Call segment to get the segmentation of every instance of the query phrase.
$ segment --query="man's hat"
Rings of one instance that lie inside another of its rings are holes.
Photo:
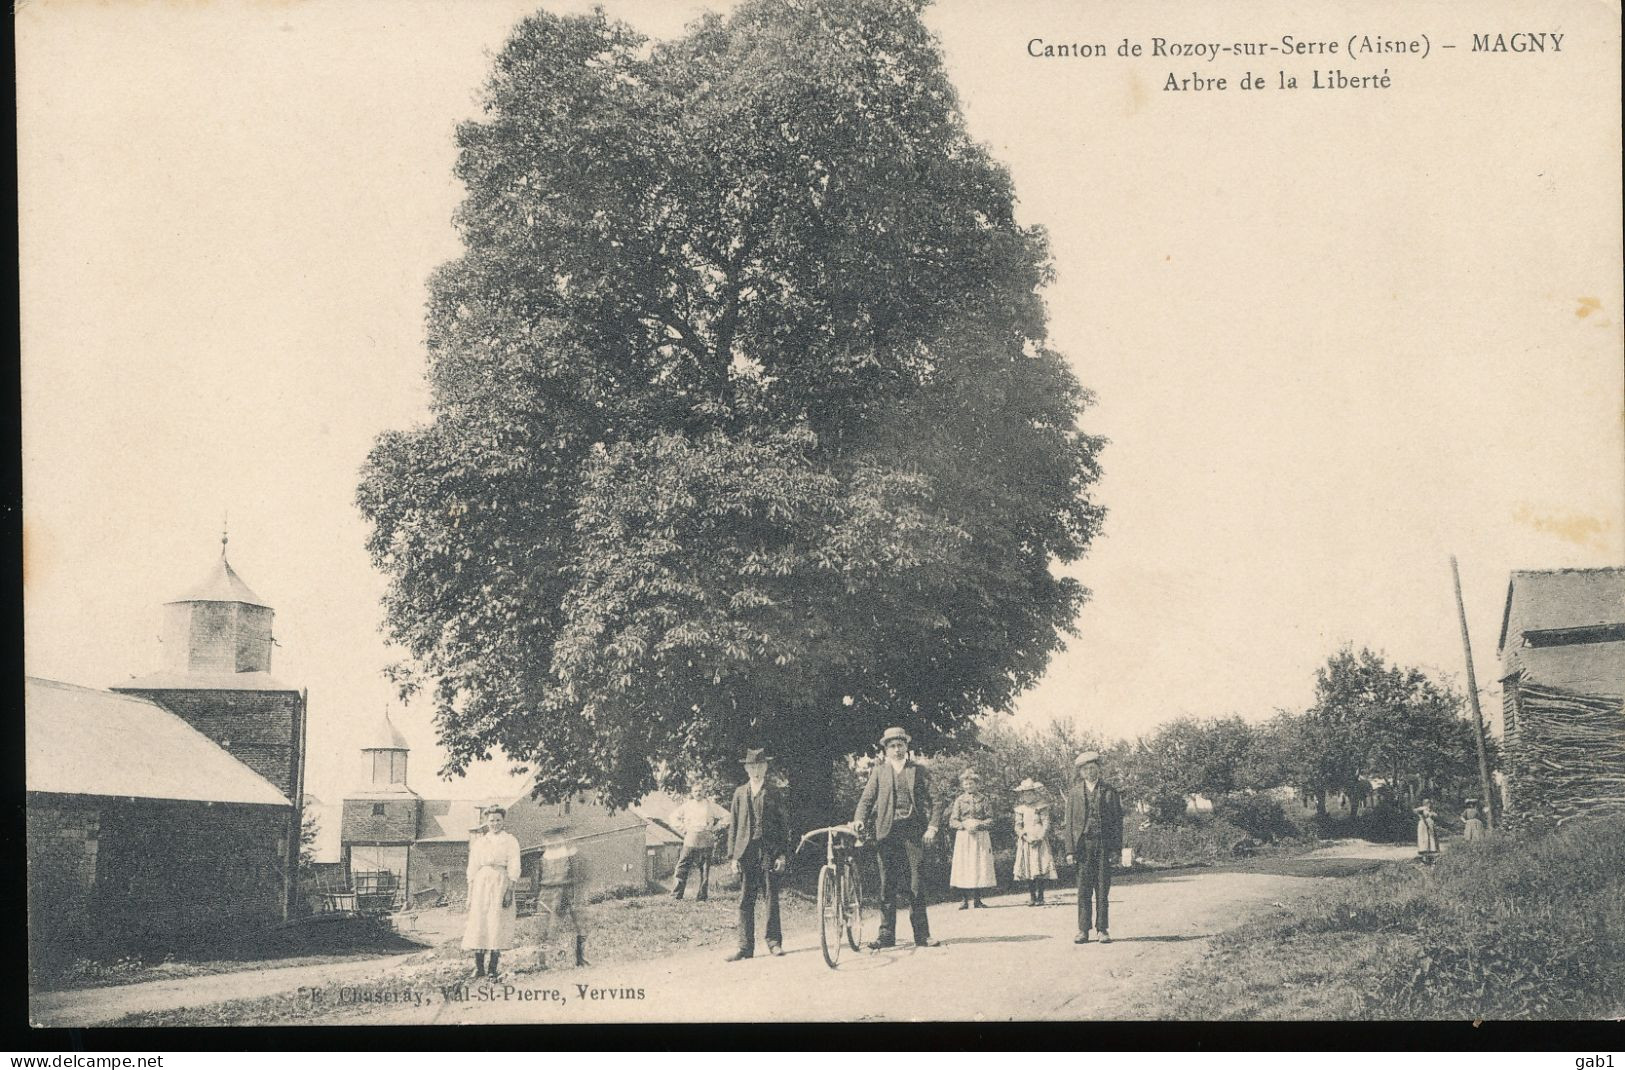
[[[1029,777],[1024,779],[1014,790],[1018,793],[1028,791],[1040,792],[1045,789],[1042,783],[1034,780]]]
[[[911,736],[901,727],[891,727],[886,730],[880,739],[879,744],[883,747],[889,742],[895,739],[900,739],[906,743],[911,742]]]
[[[1098,751],[1090,750],[1079,754],[1075,761],[1075,766],[1081,766],[1093,762],[1097,763],[1102,761],[1102,757]]]
[[[743,764],[760,763],[766,763],[774,760],[772,756],[768,755],[765,748],[747,748],[744,757],[739,761]]]

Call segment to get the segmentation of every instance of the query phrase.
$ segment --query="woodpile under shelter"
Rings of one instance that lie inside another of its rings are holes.
[[[1509,819],[1566,819],[1580,815],[1625,813],[1625,568],[1515,571],[1510,578],[1499,643],[1503,692],[1500,729],[1505,757],[1505,804]]]

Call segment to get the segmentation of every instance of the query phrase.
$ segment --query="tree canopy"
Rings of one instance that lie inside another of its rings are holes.
[[[527,17],[494,60],[481,119],[459,127],[457,173],[468,189],[457,218],[466,251],[432,276],[426,325],[432,422],[379,436],[357,491],[375,564],[387,575],[386,633],[407,655],[394,672],[403,692],[428,694],[453,772],[499,748],[532,770],[544,796],[593,787],[622,802],[646,792],[659,770],[706,771],[764,743],[810,773],[902,722],[926,748],[962,743],[978,713],[1002,709],[1040,676],[1088,594],[1055,567],[1085,553],[1104,516],[1091,498],[1102,441],[1077,428],[1089,396],[1047,341],[1042,289],[1052,273],[1043,231],[1016,223],[1011,178],[967,133],[938,48],[914,0],[753,0],[725,18],[707,15],[676,41],[652,43],[604,15]]]
[[[1346,647],[1332,655],[1316,675],[1316,703],[1301,716],[1279,718],[1272,726],[1285,764],[1298,784],[1314,792],[1346,791],[1357,808],[1367,778],[1381,778],[1393,784],[1408,779],[1422,789],[1457,782],[1472,783],[1477,771],[1473,725],[1462,716],[1462,696],[1430,679],[1419,668],[1391,665],[1378,653]]]

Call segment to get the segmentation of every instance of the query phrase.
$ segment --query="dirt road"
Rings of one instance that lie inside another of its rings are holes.
[[[786,933],[786,955],[726,964],[717,949],[607,968],[522,975],[497,986],[471,987],[462,1000],[440,990],[418,994],[422,1004],[359,1009],[344,1021],[373,1024],[821,1020],[933,1020],[1129,1019],[1146,1017],[1150,994],[1201,951],[1212,937],[1249,914],[1299,894],[1330,877],[1232,870],[1190,870],[1164,875],[1136,875],[1113,886],[1111,944],[1075,945],[1075,894],[1052,890],[1047,908],[1028,908],[1025,895],[997,896],[983,912],[938,906],[930,913],[939,948],[918,949],[906,944],[882,953],[844,954],[836,971],[824,965],[813,930]],[[1400,861],[1415,854],[1408,848],[1344,842],[1292,861],[1295,873],[1347,872],[1351,860]]]
[[[906,919],[901,919],[900,947],[880,953],[845,951],[836,971],[824,965],[815,929],[787,931],[784,956],[723,963],[727,948],[714,947],[641,962],[513,975],[502,983],[452,992],[410,980],[420,954],[32,995],[29,1016],[38,1025],[89,1026],[128,1015],[320,989],[330,1012],[315,1019],[322,1024],[584,1023],[657,1021],[1134,1019],[1146,1017],[1155,992],[1221,932],[1253,913],[1374,862],[1406,860],[1414,849],[1343,840],[1311,853],[1258,867],[1135,874],[1120,878],[1112,890],[1112,945],[1074,945],[1075,893],[1051,888],[1046,908],[1028,908],[1025,894],[990,897],[990,909],[961,911],[951,904],[931,908],[933,933],[943,944],[930,950],[911,947]],[[872,909],[865,914],[867,936],[873,936],[879,919]]]
[[[124,985],[30,993],[30,1022],[35,1025],[83,1027],[110,1022],[126,1015],[201,1006],[292,991],[305,987],[342,985],[349,981],[376,977],[410,956],[356,958],[345,962],[269,969],[262,968],[168,980],[148,981]]]

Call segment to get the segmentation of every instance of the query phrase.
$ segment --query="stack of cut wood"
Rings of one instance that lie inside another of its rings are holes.
[[[1625,705],[1620,697],[1580,694],[1524,682],[1519,686],[1517,718],[1505,744],[1516,818],[1542,817],[1560,822],[1579,816],[1625,813]]]

